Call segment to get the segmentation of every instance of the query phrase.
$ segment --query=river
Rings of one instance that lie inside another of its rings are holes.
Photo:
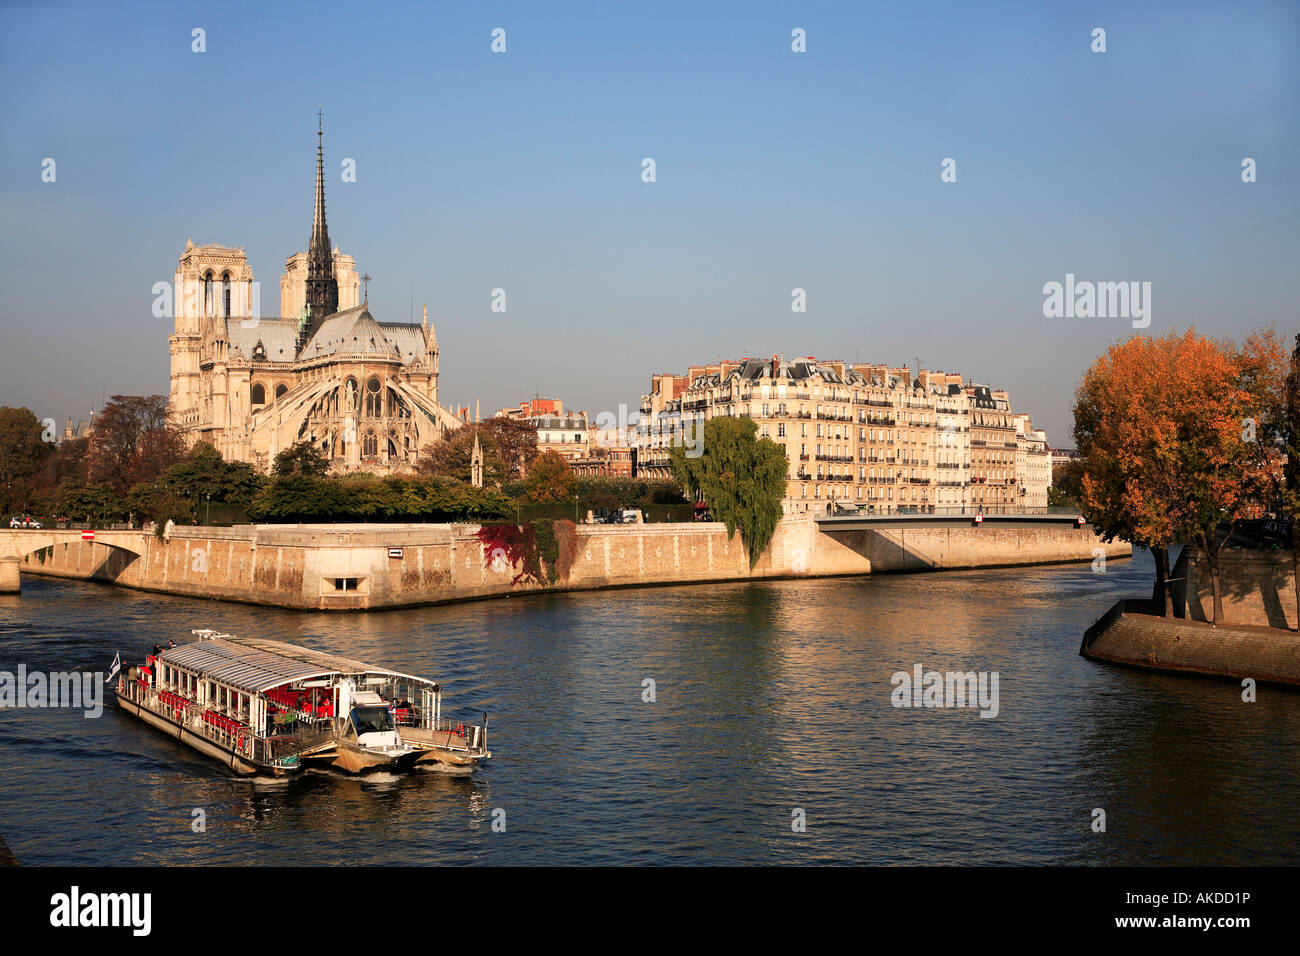
[[[137,661],[155,642],[186,639],[191,628],[212,627],[304,644],[441,680],[448,714],[491,721],[492,761],[471,777],[428,771],[354,778],[317,770],[289,780],[242,779],[107,704],[98,720],[69,709],[0,709],[0,833],[23,864],[941,864],[1300,864],[1294,796],[1300,791],[1300,692],[1262,686],[1256,703],[1244,703],[1236,682],[1152,674],[1091,663],[1076,654],[1084,629],[1119,598],[1149,593],[1151,558],[1142,552],[1096,573],[1084,565],[574,593],[352,615],[289,612],[26,576],[22,596],[0,596],[0,670],[106,671],[116,650]],[[998,714],[990,720],[972,709],[892,707],[891,674],[924,670],[998,672]],[[1092,829],[1095,808],[1105,810],[1105,832]]]

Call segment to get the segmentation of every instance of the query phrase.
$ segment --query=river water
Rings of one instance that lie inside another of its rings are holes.
[[[354,778],[317,770],[286,781],[242,779],[107,704],[98,720],[69,709],[0,709],[0,834],[24,864],[737,864],[764,863],[967,864],[1300,864],[1296,801],[1300,788],[1300,693],[1261,686],[1257,703],[1243,703],[1236,682],[1150,674],[1091,663],[1076,654],[1083,630],[1121,597],[1149,593],[1150,557],[1143,554],[1095,573],[1087,565],[610,591],[531,597],[360,615],[304,614],[25,576],[22,596],[0,596],[0,670],[106,671],[116,650],[137,661],[155,642],[186,639],[190,628],[209,627],[300,643],[441,680],[448,714],[491,720],[492,761],[470,777],[428,771]],[[891,674],[924,670],[998,672],[998,716],[982,719],[977,709],[892,707]],[[1105,810],[1105,833],[1092,830],[1095,808]],[[198,810],[207,829],[193,832]]]

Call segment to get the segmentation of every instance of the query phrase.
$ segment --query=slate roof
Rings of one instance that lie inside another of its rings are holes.
[[[396,348],[404,363],[410,364],[425,357],[425,340],[422,326],[416,324],[394,323],[380,323],[380,327],[384,332],[390,343]]]
[[[841,385],[870,385],[882,387],[886,384],[874,373],[868,377],[857,371],[847,368],[842,376],[834,367],[806,359],[778,363],[774,376],[771,359],[746,359],[723,376],[718,373],[707,373],[697,377],[688,384],[693,389],[718,386],[734,379],[752,382],[764,379],[774,379],[799,382],[818,374],[827,383]],[[901,383],[899,377],[890,375],[887,383],[889,387],[897,387]]]
[[[255,360],[274,362],[291,362],[295,360],[295,349],[297,334],[297,323],[294,319],[272,318],[259,319],[256,324],[245,327],[243,323],[250,321],[229,317],[226,321],[227,337],[232,355],[237,351],[244,360],[253,361],[259,342],[264,350],[266,356]]]
[[[337,354],[360,354],[401,360],[397,346],[390,342],[383,329],[373,318],[366,307],[362,305],[326,317],[303,349],[300,357],[304,360],[312,360]]]

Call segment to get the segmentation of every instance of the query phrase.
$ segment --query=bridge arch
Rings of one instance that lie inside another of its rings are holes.
[[[126,564],[139,558],[144,550],[143,531],[94,531],[94,539],[84,539],[82,530],[49,530],[1,529],[0,534],[0,594],[21,592],[20,564],[26,557],[59,544],[90,542],[130,556]]]

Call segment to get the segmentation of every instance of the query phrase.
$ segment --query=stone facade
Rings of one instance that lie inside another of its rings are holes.
[[[213,444],[227,460],[244,461],[268,472],[277,453],[300,441],[311,442],[331,460],[333,470],[390,473],[412,469],[424,448],[462,423],[438,402],[439,349],[426,306],[422,324],[377,322],[359,296],[354,259],[334,249],[330,260],[324,223],[324,194],[319,150],[313,239],[326,279],[311,273],[308,252],[289,255],[281,282],[281,318],[260,316],[260,290],[242,247],[187,243],[174,276],[174,331],[171,337],[170,415],[190,444],[201,440]],[[338,301],[339,312],[313,316],[308,291],[323,282],[331,287],[323,301]]]
[[[287,257],[285,264],[285,270],[281,277],[280,316],[297,318],[303,314],[306,304],[306,286],[308,269],[307,252],[299,252]],[[361,287],[353,256],[342,254],[336,247],[333,251],[333,263],[338,285],[340,312],[361,305]]]
[[[1051,454],[1044,431],[1033,427],[1028,415],[1015,415],[1016,431],[1016,481],[1022,506],[1029,509],[1044,509],[1048,507],[1048,491],[1052,477]]]
[[[784,448],[789,467],[784,509],[788,513],[830,513],[850,507],[871,514],[1010,512],[1045,506],[1051,473],[1038,467],[1017,472],[1018,435],[1007,392],[965,382],[959,374],[930,371],[805,358],[788,361],[778,356],[689,368],[686,376],[656,375],[642,401],[634,448],[634,475],[652,477],[669,475],[669,449],[676,435],[691,434],[692,423],[723,415],[754,419],[759,433]]]

